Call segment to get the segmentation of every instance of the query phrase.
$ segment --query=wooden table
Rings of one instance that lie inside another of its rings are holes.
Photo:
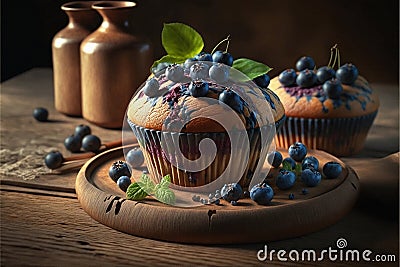
[[[52,173],[38,176],[34,179],[26,180],[12,173],[1,176],[1,266],[168,266],[172,265],[193,266],[248,266],[272,264],[277,265],[294,265],[307,264],[315,266],[336,265],[347,265],[352,262],[340,261],[331,261],[326,257],[323,262],[294,261],[280,262],[275,252],[273,261],[259,261],[256,253],[267,245],[269,251],[283,249],[288,252],[293,249],[299,250],[312,249],[319,251],[330,248],[336,248],[336,241],[340,238],[346,238],[349,249],[371,250],[374,254],[395,255],[396,262],[376,264],[379,266],[399,266],[399,222],[398,218],[399,184],[399,94],[398,85],[372,85],[379,92],[381,103],[380,111],[368,137],[364,150],[357,156],[342,159],[358,173],[361,183],[361,191],[359,199],[352,212],[337,223],[321,231],[297,238],[261,244],[238,244],[215,246],[207,246],[170,243],[127,235],[105,226],[95,221],[83,211],[76,197],[74,188],[77,171],[61,175]],[[23,154],[36,149],[57,148],[66,156],[70,155],[63,146],[63,139],[72,133],[76,125],[87,122],[80,118],[67,117],[56,112],[53,105],[52,69],[33,69],[3,83],[1,87],[1,155],[2,169],[10,159],[4,158],[7,152],[19,153],[18,157],[30,156]],[[111,141],[121,137],[121,131],[103,129],[90,124],[93,133],[101,137],[103,142]],[[39,106],[45,107],[49,110],[51,123],[40,123],[34,120],[32,116],[33,109]],[[361,261],[355,265],[370,266],[377,263]]]

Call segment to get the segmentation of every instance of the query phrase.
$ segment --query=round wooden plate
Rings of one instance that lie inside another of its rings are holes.
[[[288,190],[279,190],[273,186],[275,195],[271,205],[267,206],[258,205],[250,199],[241,199],[236,207],[222,200],[220,205],[205,205],[193,208],[183,208],[165,205],[151,198],[138,202],[125,199],[125,193],[108,177],[108,169],[115,160],[123,160],[123,148],[119,147],[100,154],[88,161],[81,169],[76,180],[76,191],[80,202],[84,210],[93,218],[103,224],[120,231],[142,237],[175,242],[205,244],[224,244],[262,242],[272,241],[296,237],[320,230],[336,222],[351,210],[356,201],[359,191],[359,180],[354,170],[333,156],[323,151],[309,151],[308,155],[312,155],[318,158],[321,166],[328,161],[336,161],[343,165],[342,175],[335,179],[323,179],[317,187],[307,188],[308,194],[302,194],[302,189],[306,188],[301,181],[296,181],[295,186]],[[144,168],[133,170],[133,177],[140,177]],[[293,192],[295,198],[291,200],[287,197]],[[287,155],[286,150],[281,152],[285,158]]]

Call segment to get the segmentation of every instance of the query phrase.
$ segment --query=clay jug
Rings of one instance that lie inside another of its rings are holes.
[[[98,11],[103,19],[101,26],[84,40],[81,45],[82,102],[82,115],[88,121],[105,128],[120,128],[122,127],[126,109],[131,98],[137,89],[145,80],[149,74],[150,67],[153,61],[153,49],[151,44],[145,39],[134,34],[131,21],[136,3],[127,1],[101,1],[94,4],[92,8]]]
[[[56,110],[64,114],[74,116],[81,116],[81,82],[80,59],[80,46],[82,41],[86,37],[98,27],[101,21],[98,13],[90,7],[94,3],[90,1],[80,1],[76,2],[69,2],[60,7],[68,15],[69,21],[68,25],[57,33],[53,38],[52,43],[53,74],[54,82],[54,101]]]

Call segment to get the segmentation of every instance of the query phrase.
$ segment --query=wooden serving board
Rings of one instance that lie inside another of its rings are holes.
[[[76,180],[76,192],[83,209],[93,218],[103,224],[120,231],[134,235],[148,238],[174,242],[204,244],[226,244],[263,242],[279,240],[296,237],[320,230],[336,222],[351,210],[357,199],[359,192],[359,180],[354,170],[335,157],[323,151],[309,151],[307,155],[312,155],[318,158],[320,162],[320,169],[327,161],[336,161],[343,165],[342,175],[335,179],[323,179],[317,187],[305,187],[301,181],[296,181],[295,186],[288,190],[280,190],[274,186],[273,178],[271,183],[275,193],[272,203],[268,206],[258,205],[250,199],[241,199],[236,207],[222,200],[220,205],[207,205],[191,208],[183,208],[165,205],[151,198],[138,202],[125,199],[125,194],[108,175],[108,169],[115,160],[123,160],[123,148],[119,147],[100,154],[88,161],[81,169]],[[133,169],[133,177],[139,178],[143,169]],[[302,188],[307,188],[309,194],[302,194]],[[295,197],[292,201],[288,197],[291,192]],[[285,158],[287,155],[286,150],[281,152]],[[273,168],[270,173],[277,172]],[[132,148],[138,145],[131,145]]]

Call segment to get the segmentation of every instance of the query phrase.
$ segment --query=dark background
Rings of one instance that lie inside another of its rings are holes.
[[[315,59],[317,66],[326,65],[329,59],[330,47],[336,43],[339,45],[342,63],[349,62],[356,64],[361,74],[373,83],[398,83],[399,71],[399,0],[357,0],[353,1],[343,0],[330,1],[314,0],[305,1],[285,0],[274,1],[256,0],[243,1],[231,0],[170,0],[136,0],[138,5],[132,21],[138,34],[146,35],[155,46],[155,58],[161,57],[164,53],[160,38],[163,22],[182,22],[195,28],[203,36],[206,51],[211,51],[215,44],[230,34],[232,38],[229,50],[234,57],[246,57],[260,61],[274,68],[269,75],[276,75],[285,68],[294,67],[296,60],[303,55],[309,55]],[[51,67],[51,41],[54,35],[66,25],[68,20],[66,15],[59,7],[68,1],[49,0],[23,1],[1,0],[1,81],[6,80],[15,75],[34,67]]]

